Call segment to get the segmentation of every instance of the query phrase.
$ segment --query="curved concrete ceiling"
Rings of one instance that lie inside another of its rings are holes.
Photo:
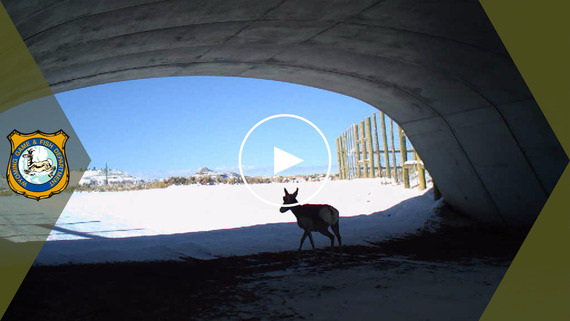
[[[497,225],[528,226],[533,223],[565,167],[568,159],[480,5],[477,1],[347,0],[285,0],[191,1],[107,0],[101,1],[1,0],[54,93],[109,82],[150,77],[205,75],[248,77],[286,81],[330,90],[360,99],[384,111],[402,126],[421,156],[448,203],[455,208],[480,220]]]

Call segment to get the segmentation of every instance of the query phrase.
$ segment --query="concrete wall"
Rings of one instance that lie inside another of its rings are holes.
[[[562,149],[480,5],[477,1],[349,0],[304,1],[300,0],[174,1],[113,0],[91,1],[1,0],[51,87],[56,92],[116,81],[152,77],[210,75],[263,78],[303,84],[342,93],[362,100],[384,111],[402,126],[417,149],[448,203],[457,209],[480,220],[497,225],[526,226],[533,223],[569,160]]]

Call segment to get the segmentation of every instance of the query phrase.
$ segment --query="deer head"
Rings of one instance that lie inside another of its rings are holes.
[[[31,160],[33,157],[33,151],[35,151],[31,148],[27,151],[28,153],[27,154],[23,154],[22,157],[27,158],[29,158]]]
[[[298,193],[298,187],[295,192],[291,194],[289,194],[287,190],[284,188],[285,195],[283,198],[283,203],[284,205],[289,204],[294,204],[299,202],[296,199],[296,197]],[[280,210],[281,213],[283,213],[292,208],[290,207],[281,207]]]

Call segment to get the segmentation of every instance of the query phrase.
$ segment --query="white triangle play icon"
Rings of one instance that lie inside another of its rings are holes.
[[[303,162],[303,160],[274,146],[274,175],[275,175],[293,166]]]

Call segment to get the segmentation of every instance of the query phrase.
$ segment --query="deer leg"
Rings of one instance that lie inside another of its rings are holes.
[[[306,239],[307,235],[308,235],[308,231],[305,231],[300,241],[300,246],[299,244],[298,252],[300,252],[305,239]]]
[[[325,230],[318,231],[322,234],[326,236],[330,239],[331,243],[331,259],[334,255],[334,235],[329,232],[328,229],[323,229]]]
[[[310,242],[312,246],[315,257],[315,258],[317,257],[317,253],[316,250],[312,236],[312,234],[309,230],[308,233],[308,234]]]
[[[300,244],[297,253],[297,259],[300,259],[301,255],[301,252],[302,246],[308,234],[308,231],[305,230],[303,235],[300,241]]]
[[[337,221],[337,223],[332,225],[331,228],[334,234],[336,235],[339,247],[340,254],[341,260],[342,262],[342,245],[341,238],[339,230],[339,224]]]
[[[316,250],[312,236],[312,234],[309,230],[307,233],[309,237],[310,242],[312,246],[313,250]]]

